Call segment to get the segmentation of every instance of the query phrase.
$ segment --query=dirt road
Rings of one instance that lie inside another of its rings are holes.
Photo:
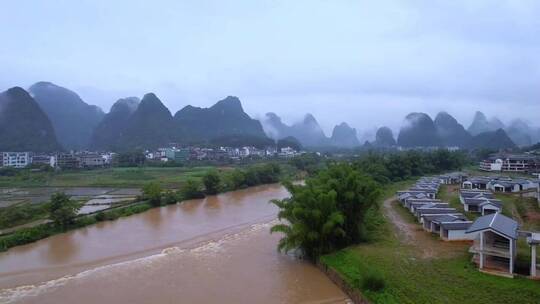
[[[427,259],[437,257],[448,257],[463,253],[469,245],[467,242],[445,242],[441,240],[434,234],[432,234],[423,230],[421,224],[406,216],[401,213],[397,208],[403,208],[396,199],[393,197],[384,201],[383,205],[385,216],[391,222],[392,222],[395,228],[394,232],[396,237],[404,244],[409,245],[414,248],[415,248],[418,253],[419,257]]]

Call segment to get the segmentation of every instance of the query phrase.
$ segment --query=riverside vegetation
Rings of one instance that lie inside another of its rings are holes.
[[[467,158],[459,152],[437,151],[431,153],[411,152],[384,154],[371,154],[345,164],[332,164],[307,180],[305,185],[286,185],[291,192],[291,198],[273,202],[280,208],[279,216],[283,221],[272,228],[272,232],[283,233],[278,249],[286,251],[292,250],[312,261],[321,263],[335,270],[353,288],[360,291],[369,300],[375,303],[445,303],[452,302],[475,303],[512,303],[518,293],[526,303],[537,303],[540,298],[540,289],[537,282],[518,278],[513,280],[486,275],[478,272],[471,263],[466,244],[448,244],[450,250],[432,258],[424,258],[417,253],[422,245],[403,244],[391,224],[383,214],[382,201],[392,197],[396,191],[407,187],[415,177],[452,170],[458,170],[467,165]],[[407,221],[414,221],[394,203],[393,207]],[[440,241],[428,238],[433,243],[425,246],[439,247]]]
[[[41,218],[50,218],[54,221],[32,227],[19,229],[12,233],[0,237],[0,251],[4,251],[12,247],[32,242],[59,233],[93,224],[102,221],[113,220],[145,211],[151,208],[179,202],[185,200],[199,198],[209,195],[264,184],[275,183],[282,179],[290,178],[294,176],[297,168],[284,164],[269,163],[265,164],[259,164],[241,168],[213,169],[205,171],[205,174],[197,178],[192,177],[185,179],[179,189],[164,188],[163,184],[155,181],[145,184],[142,189],[142,194],[139,199],[129,205],[111,209],[86,216],[76,216],[76,212],[81,205],[72,201],[63,194],[54,194],[49,203],[38,205]],[[9,226],[9,223],[21,223],[32,218],[26,211],[22,213],[20,205],[0,209],[0,218],[3,226]],[[51,209],[57,205],[66,206],[59,209]]]
[[[418,227],[413,218],[391,199],[397,190],[404,189],[414,182],[414,178],[424,175],[460,169],[468,163],[463,154],[444,151],[436,151],[431,153],[409,152],[394,154],[372,154],[346,164],[337,164],[306,180],[306,186],[292,186],[291,198],[275,202],[280,208],[280,217],[286,221],[274,227],[272,231],[283,233],[284,237],[278,245],[281,250],[293,250],[336,271],[349,286],[361,292],[366,299],[375,303],[514,303],[518,294],[521,303],[538,303],[540,296],[540,287],[538,282],[520,278],[512,280],[480,273],[471,262],[467,243],[446,243],[419,232],[424,237],[420,240],[405,241],[384,213],[390,208],[407,224]],[[345,227],[347,217],[353,217],[357,224],[352,231]],[[423,252],[427,248],[435,252],[427,258]],[[359,208],[356,212],[345,211],[353,208]],[[386,199],[384,210],[381,204]],[[362,185],[370,185],[368,190]],[[361,235],[358,240],[353,235]]]

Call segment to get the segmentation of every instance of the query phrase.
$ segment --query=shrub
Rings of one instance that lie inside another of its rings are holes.
[[[362,280],[362,284],[361,289],[371,291],[375,292],[379,292],[385,288],[385,281],[383,277],[380,273],[374,271],[370,271],[372,272],[367,273]]]
[[[205,187],[207,193],[211,195],[213,194],[217,194],[219,191],[220,182],[220,178],[217,172],[215,171],[209,171],[203,178],[203,183]]]
[[[166,204],[174,204],[178,202],[178,198],[177,194],[170,190],[168,190],[165,194],[163,200],[165,205]]]
[[[161,203],[161,194],[162,190],[161,186],[157,183],[149,183],[144,186],[142,190],[144,199],[148,200],[152,206],[159,206]]]
[[[200,183],[192,179],[188,179],[184,185],[181,189],[181,195],[183,199],[195,199],[204,198],[204,194],[202,190],[201,191],[201,187]]]
[[[76,202],[70,199],[65,193],[60,192],[52,195],[49,207],[50,217],[56,225],[64,227],[64,228],[71,224],[81,206]]]
[[[96,214],[95,217],[96,221],[98,221],[98,222],[106,220],[106,216],[104,212],[100,212]]]

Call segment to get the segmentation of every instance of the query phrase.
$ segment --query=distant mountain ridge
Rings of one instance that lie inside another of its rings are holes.
[[[398,138],[398,145],[405,147],[441,147],[478,148],[503,149],[516,148],[515,143],[511,140],[506,131],[501,128],[494,130],[490,130],[495,126],[503,124],[497,119],[493,119],[489,122],[484,114],[476,111],[474,120],[470,128],[475,132],[482,131],[473,136],[453,117],[449,114],[445,112],[439,112],[434,122],[426,113],[410,113],[405,119],[404,124],[400,131]]]
[[[95,130],[93,137],[92,146],[99,149],[123,150],[136,149],[151,149],[164,146],[170,143],[189,144],[203,144],[239,146],[251,145],[259,147],[269,145],[274,145],[273,141],[267,138],[259,121],[251,118],[243,109],[239,98],[230,96],[220,101],[208,108],[200,108],[189,105],[180,110],[173,116],[167,108],[155,94],[147,93],[140,102],[133,98],[118,100],[100,124]]]
[[[28,89],[30,93],[49,118],[52,123],[59,142],[67,149],[84,149],[89,145],[94,129],[101,121],[105,115],[99,107],[87,104],[73,91],[49,82],[37,82]]]
[[[263,127],[267,135],[275,139],[279,139],[287,137],[295,137],[305,147],[335,147],[350,148],[360,146],[356,129],[352,128],[348,124],[344,122],[334,127],[331,138],[327,137],[317,121],[313,115],[308,113],[304,116],[303,120],[290,125],[285,124],[277,114],[270,112],[265,115],[263,121]]]
[[[217,138],[232,136],[245,136],[249,137],[253,136],[257,137],[266,138],[262,125],[259,121],[251,118],[244,110],[238,97],[229,96],[224,99],[219,101],[214,105],[208,108],[202,108],[190,106],[186,106],[174,115],[173,126],[175,132],[173,139],[180,142],[191,142],[196,143],[205,142]]]
[[[21,152],[25,151],[44,152],[53,152],[63,150],[58,142],[51,122],[45,113],[27,91],[19,87],[13,87],[4,92],[0,93],[0,151],[7,152]]]
[[[302,120],[291,125],[285,124],[278,115],[269,112],[261,121],[251,118],[244,110],[239,98],[232,96],[227,97],[208,108],[187,105],[173,115],[155,94],[147,93],[141,101],[135,97],[119,99],[106,114],[98,107],[85,103],[75,92],[48,82],[38,82],[30,87],[29,92],[17,87],[2,93],[2,112],[4,118],[0,132],[0,141],[6,149],[25,149],[35,151],[57,151],[63,148],[80,150],[84,149],[107,150],[151,149],[174,143],[182,144],[239,145],[270,146],[290,145],[311,148],[352,148],[361,146],[357,130],[344,122],[334,127],[331,136],[327,137],[315,117],[307,113]],[[496,117],[488,118],[479,110],[467,130],[456,119],[446,112],[439,112],[433,121],[428,114],[417,112],[408,114],[396,138],[388,127],[363,131],[362,140],[370,140],[369,147],[380,148],[448,147],[505,149],[532,145],[540,140],[540,129],[531,127],[525,120],[515,119],[506,126]]]

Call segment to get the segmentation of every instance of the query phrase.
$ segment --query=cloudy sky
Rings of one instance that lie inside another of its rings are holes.
[[[156,93],[173,113],[187,104],[207,106],[230,94],[240,97],[248,114],[258,117],[269,111],[277,112],[287,123],[301,118],[305,112],[313,113],[328,133],[335,124],[345,121],[363,132],[382,125],[398,128],[407,112],[422,111],[432,115],[444,109],[467,126],[476,110],[483,110],[488,116],[496,115],[506,122],[518,116],[540,126],[540,0],[389,1],[331,0],[192,0],[121,1],[95,0],[2,0],[0,12],[0,90],[16,85],[27,87],[36,81],[47,80],[74,90],[88,103],[97,104],[107,111],[116,99],[127,96],[138,96],[151,91]]]

